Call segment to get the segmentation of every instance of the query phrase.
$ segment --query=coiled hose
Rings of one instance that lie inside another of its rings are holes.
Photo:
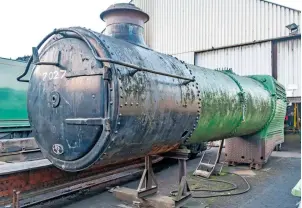
[[[243,194],[247,192],[251,189],[250,185],[246,179],[240,175],[239,175],[235,173],[225,172],[225,173],[229,174],[233,174],[239,176],[245,183],[247,187],[247,188],[239,192],[231,193],[227,193],[208,195],[195,195],[194,193],[201,191],[214,192],[222,192],[231,191],[236,189],[239,187],[234,183],[223,180],[211,179],[207,179],[197,176],[193,176],[196,177],[197,177],[205,181],[209,181],[222,183],[227,184],[232,186],[231,188],[219,189],[218,190],[204,189],[199,188],[195,189],[190,188],[190,190],[193,194],[192,197],[195,198],[209,198],[214,197],[227,196],[238,195]],[[177,193],[177,191],[173,191],[169,194],[175,196]]]

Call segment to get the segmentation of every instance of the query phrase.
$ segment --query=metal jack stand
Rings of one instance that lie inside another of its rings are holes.
[[[145,168],[139,184],[137,190],[127,188],[123,187],[117,187],[112,190],[113,193],[118,199],[134,203],[138,207],[166,208],[174,208],[179,207],[183,205],[187,199],[191,198],[191,194],[186,178],[186,161],[188,158],[188,153],[181,150],[177,150],[177,151],[164,154],[163,157],[178,159],[179,167],[179,176],[178,180],[179,186],[177,191],[171,192],[173,197],[159,195],[157,192],[158,186],[152,167],[151,156],[145,156]]]
[[[145,168],[139,184],[137,191],[137,196],[138,198],[142,198],[157,193],[158,188],[156,187],[158,186],[152,167],[152,161],[150,156],[146,156],[145,159]],[[142,188],[142,187],[144,183],[144,188]],[[153,184],[153,181],[155,185],[151,185]]]
[[[186,176],[187,174],[186,164],[186,160],[188,160],[189,156],[189,152],[186,150],[182,150],[180,149],[173,152],[170,152],[163,155],[165,157],[176,159],[178,159],[179,171],[179,178],[178,180],[179,184],[178,189],[177,191],[173,191],[172,190],[171,195],[175,197],[173,200],[175,201],[175,207],[178,207],[184,204],[185,201],[192,197],[189,186],[187,182]]]
[[[179,164],[179,186],[177,191],[175,191],[171,192],[171,195],[176,197],[173,199],[175,202],[175,207],[178,207],[185,204],[184,203],[185,201],[192,197],[189,186],[186,179],[186,160],[182,159],[180,159],[178,160]]]

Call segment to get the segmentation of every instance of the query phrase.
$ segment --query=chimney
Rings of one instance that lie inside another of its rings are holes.
[[[111,5],[108,9],[104,11],[100,14],[100,18],[106,23],[106,27],[104,33],[106,35],[111,36],[115,38],[124,40],[132,43],[138,45],[145,47],[148,47],[145,42],[144,37],[144,24],[149,20],[149,16],[140,9],[133,4],[129,3],[119,3],[117,4]]]

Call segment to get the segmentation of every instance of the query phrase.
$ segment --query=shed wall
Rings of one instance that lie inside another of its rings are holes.
[[[223,67],[231,68],[236,74],[241,75],[257,75],[261,74],[272,75],[272,70],[271,51],[272,45],[270,41],[256,44],[241,46],[230,48],[223,49],[204,52],[196,53],[195,58],[195,64],[199,66],[213,69],[218,68],[225,68]]]
[[[192,52],[188,52],[187,53],[173,54],[175,55],[172,55],[180,60],[184,61],[184,62],[194,65],[194,54],[196,53]]]
[[[301,95],[301,39],[296,39],[292,40],[284,41],[277,43],[277,77],[278,81],[284,85],[287,91],[287,96],[290,97],[300,97]],[[290,89],[297,86],[297,90],[292,90]]]
[[[250,42],[285,36],[289,35],[289,30],[285,26],[294,22],[300,26],[300,11],[292,9],[261,0],[133,0],[132,3],[139,7],[144,11],[149,14],[150,19],[146,26],[145,37],[148,45],[155,50],[165,53],[172,54],[176,54],[193,51],[209,50],[208,49]]]

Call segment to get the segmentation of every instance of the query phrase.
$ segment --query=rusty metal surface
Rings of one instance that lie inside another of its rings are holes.
[[[130,75],[135,69],[131,68],[132,65],[146,68],[159,73],[165,73],[194,80],[187,66],[173,57],[158,53],[126,42],[81,28],[69,28],[64,36],[58,35],[40,51],[39,57],[40,63],[48,63],[55,62],[60,58],[60,64],[66,69],[66,73],[75,73],[76,77],[65,78],[62,66],[40,64],[36,66],[30,81],[28,96],[28,102],[29,116],[35,137],[44,155],[56,166],[67,171],[78,171],[88,167],[100,158],[100,162],[104,165],[129,159],[144,157],[145,155],[163,153],[177,148],[192,131],[197,122],[198,115],[198,90],[190,84],[184,84],[183,80],[161,74],[139,71],[134,74]],[[120,61],[116,64],[107,62],[99,63],[95,53],[100,57]],[[86,123],[87,119],[105,121],[98,123]],[[70,120],[78,120],[71,124]],[[95,52],[90,52],[92,47]],[[54,78],[57,73],[59,78]],[[130,64],[123,66],[125,62]],[[57,96],[51,96],[55,92]]]
[[[21,195],[21,199],[19,203],[21,206],[19,207],[30,207],[34,205],[37,205],[41,207],[41,204],[54,201],[57,199],[62,199],[62,198],[71,196],[76,198],[77,194],[80,196],[83,193],[93,191],[95,190],[99,192],[105,191],[107,187],[116,186],[122,183],[128,182],[139,177],[142,172],[142,168],[136,168],[136,169],[120,172],[122,173],[112,173],[111,175],[105,174],[99,174],[98,176],[93,178],[89,181],[85,181],[79,180],[74,182],[77,182],[69,185],[65,184],[64,183],[64,187],[55,187],[55,189],[41,193],[34,193],[29,196],[28,195],[24,196]]]
[[[106,27],[103,33],[104,34],[115,38],[124,40],[132,43],[138,45],[145,47],[148,47],[145,42],[144,37],[144,24],[149,20],[149,16],[141,10],[132,4],[124,3],[120,3],[111,6],[106,10],[102,12],[100,16],[102,20],[106,22]]]
[[[127,3],[118,3],[110,6],[104,11],[100,14],[100,18],[105,21],[106,17],[109,13],[113,13],[116,15],[114,15],[117,20],[113,22],[108,22],[109,24],[116,23],[127,23],[138,24],[143,27],[143,24],[149,20],[149,16],[139,8],[134,5],[135,4]],[[131,22],[126,21],[129,19],[117,19],[121,16],[124,16],[125,14],[126,13],[130,13],[137,16],[133,17],[131,17]],[[139,17],[138,15],[140,15],[144,17],[144,18]],[[142,19],[143,23],[140,23],[140,22]]]
[[[127,150],[134,151],[139,146],[141,146],[136,154],[144,155],[144,152],[151,154],[170,151],[177,148],[179,144],[183,141],[182,136],[186,137],[192,129],[198,115],[198,111],[197,89],[190,85],[180,85],[181,80],[176,79],[154,74],[139,72],[132,76],[128,76],[129,70],[127,67],[117,66],[117,75],[120,87],[119,94],[119,115],[115,131],[117,134],[114,138],[124,137],[124,140],[115,139],[117,145],[122,149],[111,159],[124,157]],[[131,45],[127,43],[104,36],[99,36],[105,44],[113,59],[124,61],[139,65],[143,64],[143,66],[154,70],[187,77],[192,77],[184,64],[172,57]],[[126,47],[122,46],[129,45]]]
[[[275,147],[283,138],[277,135],[275,135],[275,136],[269,139],[265,140],[260,138],[246,139],[239,137],[232,138],[225,140],[225,161],[229,163],[241,163],[250,164],[252,168],[253,166],[254,168],[257,164],[259,168],[260,167],[267,162],[267,161]]]
[[[28,196],[33,196],[38,195],[42,193],[52,191],[53,189],[57,190],[60,185],[61,189],[63,187],[74,185],[80,182],[92,180],[91,176],[92,177],[98,177],[98,174],[105,175],[109,175],[128,170],[133,168],[144,167],[144,159],[139,159],[135,160],[130,160],[123,163],[112,164],[107,166],[104,166],[100,164],[96,164],[90,168],[83,171],[79,173],[74,173],[66,172],[52,166],[33,169],[29,169],[18,172],[4,174],[0,176],[0,205],[6,203],[12,199],[15,190],[20,192],[23,197]],[[152,160],[153,164],[158,162],[163,158],[157,157]]]

